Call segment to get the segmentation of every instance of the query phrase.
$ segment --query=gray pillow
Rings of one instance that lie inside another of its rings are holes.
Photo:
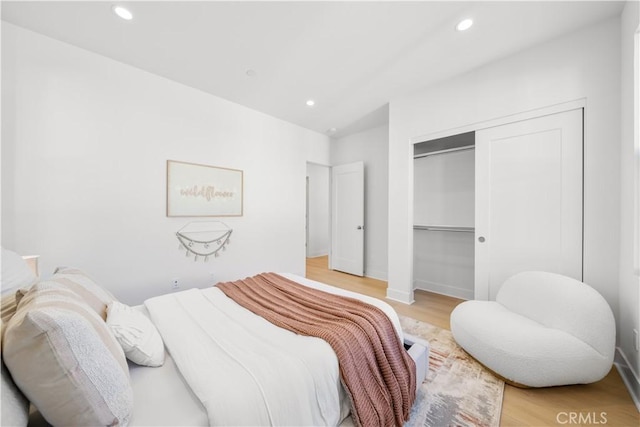
[[[29,418],[29,402],[21,392],[17,388],[3,362],[1,365],[1,382],[0,399],[1,397],[0,425],[16,427],[21,426],[27,426]]]

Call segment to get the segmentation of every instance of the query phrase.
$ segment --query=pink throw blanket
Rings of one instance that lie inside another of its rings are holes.
[[[353,418],[357,426],[400,426],[408,419],[409,411],[415,398],[416,379],[415,374],[415,364],[398,338],[392,322],[379,308],[361,301],[309,288],[274,273],[264,273],[253,277],[233,282],[220,283],[215,285],[237,303],[274,324],[299,334],[321,338],[329,343],[338,357],[342,381],[351,399]]]

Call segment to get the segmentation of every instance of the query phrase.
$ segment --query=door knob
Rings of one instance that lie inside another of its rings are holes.
[[[481,243],[485,242],[486,239],[484,238],[486,237],[480,236],[478,239],[479,242]]]
[[[363,229],[365,227],[363,226],[358,225],[357,228],[359,230]]]

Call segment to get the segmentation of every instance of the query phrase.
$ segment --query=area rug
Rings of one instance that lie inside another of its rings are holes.
[[[405,426],[409,427],[488,426],[499,426],[504,388],[504,382],[493,375],[461,349],[454,340],[450,331],[408,317],[400,316],[402,328],[407,333],[427,340],[430,346],[429,363],[429,371],[425,380],[420,387],[408,421]]]

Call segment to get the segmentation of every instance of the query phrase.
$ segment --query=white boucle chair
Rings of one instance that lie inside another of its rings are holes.
[[[544,272],[524,272],[515,275],[506,280],[496,296],[496,301],[467,301],[457,306],[451,314],[451,329],[453,336],[459,345],[482,364],[514,385],[540,387],[591,383],[602,379],[611,369],[614,357],[616,332],[614,316],[606,300],[595,290],[582,282],[562,275]]]

